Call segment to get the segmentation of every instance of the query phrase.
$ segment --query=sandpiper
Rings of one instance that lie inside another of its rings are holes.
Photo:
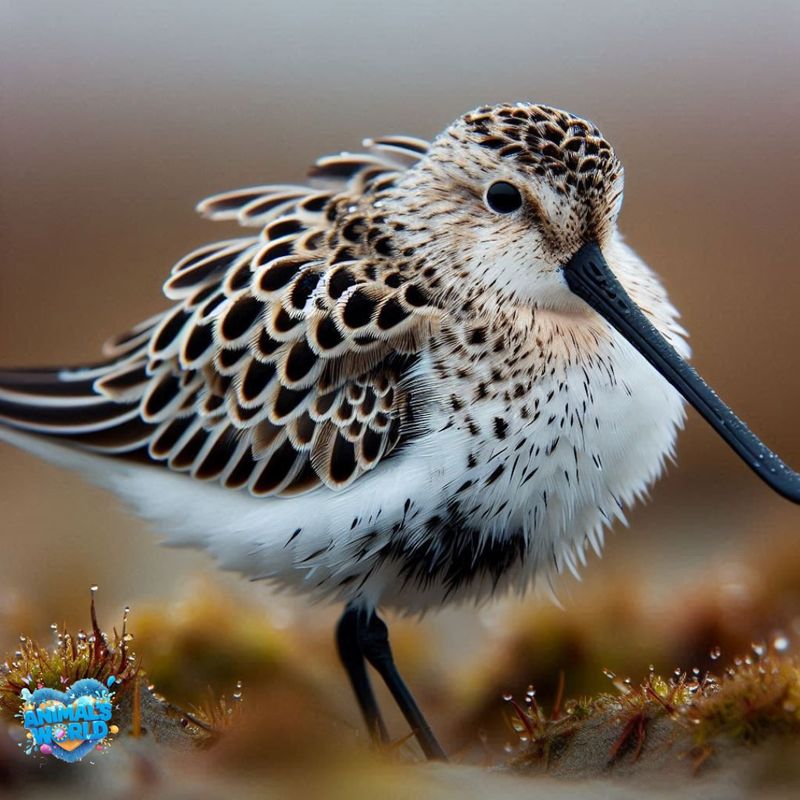
[[[118,493],[177,545],[204,547],[226,568],[346,605],[337,632],[338,649],[373,739],[389,740],[365,667],[369,662],[386,682],[428,757],[444,758],[442,749],[395,668],[379,606],[413,612],[526,587],[564,568],[576,572],[588,546],[600,552],[604,529],[660,475],[684,418],[683,398],[695,407],[761,478],[793,501],[800,502],[800,479],[749,431],[687,365],[686,335],[658,278],[624,242],[616,226],[623,195],[623,170],[612,148],[592,123],[564,111],[533,103],[481,107],[459,119],[431,143],[403,135],[366,140],[363,152],[321,158],[302,185],[262,185],[211,197],[198,206],[202,215],[255,229],[252,235],[203,246],[176,263],[163,288],[173,306],[112,341],[97,364],[87,367],[3,371],[0,375],[0,435],[11,443],[72,468]]]

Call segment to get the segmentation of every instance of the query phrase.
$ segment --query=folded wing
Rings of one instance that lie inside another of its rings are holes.
[[[374,204],[392,186],[396,176],[423,156],[428,143],[406,137],[387,137],[364,143],[369,153],[323,158],[312,169],[309,186],[262,186],[219,195],[200,203],[199,210],[208,217],[260,228],[258,235],[218,242],[195,250],[176,264],[163,287],[173,306],[107,344],[103,361],[88,368],[0,371],[0,423],[71,446],[114,457],[140,460],[257,495],[292,495],[323,486],[342,489],[386,459],[416,428],[411,412],[411,369],[439,314],[391,246],[391,228]]]

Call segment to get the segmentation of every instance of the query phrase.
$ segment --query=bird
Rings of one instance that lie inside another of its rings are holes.
[[[601,553],[604,531],[646,493],[674,456],[676,439],[691,403],[768,486],[800,503],[800,478],[746,427],[690,367],[687,334],[659,278],[624,240],[617,225],[623,197],[623,169],[614,149],[592,122],[547,105],[528,102],[482,106],[460,117],[430,142],[405,134],[364,140],[362,150],[319,158],[300,184],[254,186],[211,196],[197,207],[208,220],[240,224],[249,232],[197,248],[175,264],[162,287],[169,307],[110,341],[90,366],[0,370],[0,439],[85,475],[119,495],[173,544],[205,549],[222,567],[310,597],[344,605],[334,639],[369,733],[378,746],[390,741],[367,667],[383,679],[429,760],[447,757],[394,662],[383,609],[416,615],[451,603],[478,602],[550,582],[565,569],[577,575],[589,549]]]

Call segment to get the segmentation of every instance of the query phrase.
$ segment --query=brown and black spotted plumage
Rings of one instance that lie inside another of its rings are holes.
[[[667,337],[684,347],[673,310],[652,273],[621,243],[615,227],[622,196],[622,166],[595,126],[573,115],[544,106],[518,104],[480,108],[457,121],[431,144],[405,135],[366,140],[363,153],[322,157],[302,185],[264,185],[217,195],[199,204],[202,216],[252,229],[252,234],[200,247],[176,263],[162,288],[172,307],[108,344],[103,362],[84,369],[4,372],[0,381],[0,418],[13,441],[41,451],[43,438],[58,444],[56,459],[84,456],[83,468],[124,495],[178,542],[202,545],[231,567],[320,595],[414,608],[526,586],[538,571],[574,567],[588,544],[599,550],[603,527],[658,474],[682,416],[681,403],[565,286],[559,268],[587,239],[601,241],[624,283]],[[487,187],[499,179],[518,187],[522,205],[516,213],[500,214],[487,207]],[[626,456],[641,450],[635,471]]]
[[[174,307],[113,341],[107,348],[108,362],[81,374],[81,386],[114,414],[98,421],[91,433],[71,431],[69,422],[42,420],[23,405],[6,402],[0,409],[18,424],[101,452],[126,453],[235,489],[246,487],[253,495],[296,494],[318,487],[343,488],[390,454],[410,425],[409,396],[398,384],[439,312],[421,288],[409,258],[393,249],[394,228],[376,208],[401,169],[418,160],[428,144],[406,137],[388,137],[369,144],[375,155],[339,156],[320,160],[311,172],[311,182],[320,187],[266,186],[223,194],[204,201],[198,209],[204,216],[260,229],[257,236],[220,242],[197,249],[176,264],[163,288]],[[23,397],[43,389],[34,379],[16,387]]]
[[[176,264],[163,289],[173,306],[109,344],[105,361],[89,369],[0,372],[0,437],[54,461],[78,468],[123,496],[178,544],[203,547],[225,567],[293,589],[347,603],[337,631],[338,648],[374,740],[389,739],[366,674],[365,659],[382,675],[429,758],[445,755],[392,663],[385,626],[374,611],[382,604],[410,612],[527,588],[537,578],[584,564],[587,545],[600,552],[604,529],[649,488],[672,453],[686,398],[768,484],[800,503],[800,477],[765,447],[688,366],[685,333],[657,277],[623,242],[616,225],[623,191],[623,171],[610,145],[590,122],[542,105],[505,104],[469,112],[429,144],[406,136],[367,140],[364,154],[343,154],[318,160],[305,185],[256,187],[212,197],[199,206],[205,216],[254,228],[253,235],[201,247]]]

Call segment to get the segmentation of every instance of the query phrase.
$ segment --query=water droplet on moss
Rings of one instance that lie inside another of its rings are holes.
[[[779,633],[774,636],[772,641],[772,645],[775,651],[779,653],[786,652],[789,648],[790,643],[788,638],[785,634]]]

